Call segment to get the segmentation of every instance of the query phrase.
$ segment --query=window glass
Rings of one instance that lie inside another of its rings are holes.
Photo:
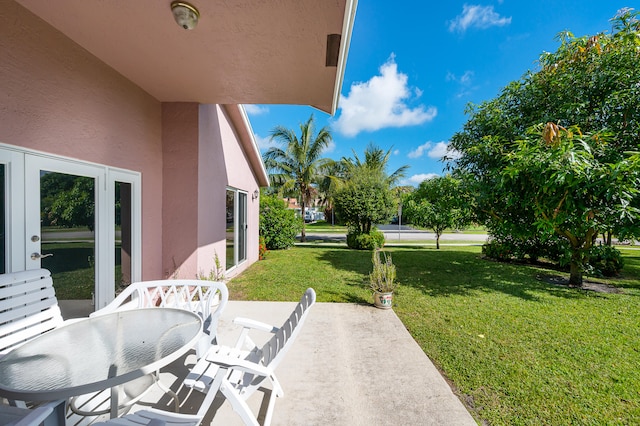
[[[115,280],[115,291],[117,292],[132,283],[132,184],[116,181],[115,184]]]
[[[227,190],[226,195],[226,269],[229,269],[235,266],[235,234],[234,230],[235,220],[235,191],[231,190]]]

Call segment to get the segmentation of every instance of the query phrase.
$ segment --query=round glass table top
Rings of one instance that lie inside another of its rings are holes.
[[[201,334],[202,322],[199,316],[186,310],[163,308],[150,308],[122,311],[85,319],[57,328],[34,339],[15,349],[0,359],[0,395],[16,399],[31,400],[43,400],[64,398],[111,387],[150,373],[180,357],[192,347]]]

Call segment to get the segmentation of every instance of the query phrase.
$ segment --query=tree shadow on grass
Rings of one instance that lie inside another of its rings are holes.
[[[371,262],[371,253],[366,251],[359,251],[351,250],[346,247],[335,247],[297,246],[295,250],[303,250],[318,251],[317,261],[322,262],[326,262],[331,266],[328,279],[332,285],[318,285],[323,294],[323,299],[335,302],[346,303],[367,304],[371,304],[372,300],[370,291],[367,286],[367,279]],[[341,271],[352,272],[338,278],[330,272],[335,269]],[[336,280],[340,281],[338,286]]]
[[[540,293],[568,299],[591,297],[595,295],[587,295],[585,290],[561,287],[535,278],[542,271],[538,266],[507,264],[483,259],[479,253],[456,249],[437,250],[432,248],[415,247],[384,249],[392,255],[397,271],[397,278],[401,287],[411,287],[433,297],[444,297],[456,295],[469,295],[479,292],[498,292],[525,300],[540,301]],[[362,275],[364,280],[371,269],[371,253],[367,251],[358,251],[345,248],[326,249],[319,258],[328,262],[336,269],[355,272]],[[600,297],[608,297],[605,295],[596,295]]]

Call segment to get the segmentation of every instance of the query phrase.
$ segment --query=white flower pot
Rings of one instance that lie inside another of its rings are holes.
[[[374,292],[374,305],[379,308],[384,309],[388,309],[392,308],[393,294],[392,292]]]

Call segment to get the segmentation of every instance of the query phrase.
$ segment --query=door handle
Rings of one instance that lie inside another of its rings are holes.
[[[53,253],[43,254],[45,255],[38,253],[32,253],[30,257],[31,257],[32,260],[36,260],[45,258],[50,257],[54,255]]]

